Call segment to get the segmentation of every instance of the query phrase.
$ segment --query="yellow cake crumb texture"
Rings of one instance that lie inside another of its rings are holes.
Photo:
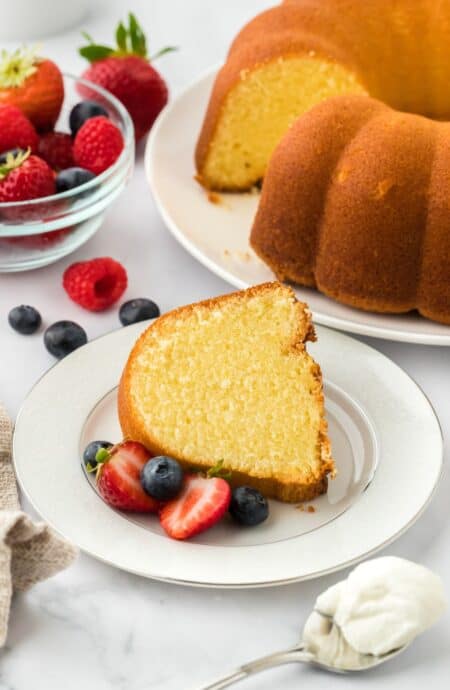
[[[144,333],[131,354],[120,387],[120,417],[124,434],[142,441],[152,450],[173,456],[188,466],[207,468],[222,460],[224,468],[231,470],[239,484],[244,480],[283,500],[306,500],[326,490],[326,476],[333,468],[326,431],[320,368],[307,353],[303,342],[313,334],[309,313],[304,305],[297,302],[291,289],[278,283],[273,283],[180,309],[161,318]]]

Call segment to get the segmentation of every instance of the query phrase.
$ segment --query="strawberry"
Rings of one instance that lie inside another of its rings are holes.
[[[160,512],[160,522],[163,528],[170,537],[181,540],[191,537],[213,526],[223,517],[229,506],[231,498],[231,490],[227,481],[220,477],[206,478],[200,475],[186,475],[181,494],[161,507]]]
[[[72,139],[69,134],[55,131],[51,131],[44,134],[40,137],[38,147],[38,155],[46,161],[53,170],[58,171],[66,169],[74,166],[72,146]]]
[[[122,135],[119,129],[107,118],[103,116],[97,116],[87,120],[78,131],[75,138],[73,148],[73,155],[76,165],[92,172],[97,175],[111,166],[118,158],[123,148],[124,144]]]
[[[85,309],[92,311],[103,311],[112,305],[122,296],[127,286],[127,274],[125,269],[120,263],[109,257],[103,257],[72,264],[65,271],[63,277],[63,286],[70,298]]]
[[[33,125],[17,106],[11,105],[2,105],[0,102],[0,154],[18,148],[25,149],[30,148],[33,152],[37,151],[38,143],[38,136]]]
[[[166,104],[168,99],[168,91],[165,81],[150,63],[145,36],[134,15],[130,13],[128,28],[121,21],[116,31],[116,48],[95,44],[89,35],[84,34],[89,43],[78,52],[92,64],[85,71],[82,76],[108,90],[120,100],[127,109],[133,121],[136,141],[142,138],[150,129],[158,114]],[[98,96],[86,87],[82,85],[79,90],[83,97],[98,100]],[[175,48],[169,47],[159,51],[152,60]]]
[[[34,199],[49,196],[55,193],[55,181],[53,172],[46,162],[34,155],[31,155],[29,150],[25,152],[21,151],[15,155],[11,153],[7,155],[6,162],[0,165],[0,202],[14,202]]]
[[[53,127],[59,115],[64,97],[64,87],[62,75],[58,67],[50,60],[38,57],[33,50],[22,48],[10,54],[4,51],[0,60],[0,103],[15,105],[28,117],[38,130],[45,131]]]
[[[143,445],[134,441],[124,441],[109,449],[102,448],[97,452],[96,459],[97,464],[95,468],[88,466],[88,471],[95,471],[98,491],[107,504],[119,509],[134,512],[157,513],[159,508],[159,503],[144,492],[140,482],[140,472],[149,459],[151,455]]]

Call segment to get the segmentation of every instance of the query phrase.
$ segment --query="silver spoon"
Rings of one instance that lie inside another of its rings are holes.
[[[364,655],[364,664],[359,667],[346,669],[326,664],[318,660],[311,652],[306,649],[306,644],[302,641],[292,648],[265,656],[243,665],[234,671],[227,675],[210,684],[203,686],[197,690],[220,690],[247,678],[252,675],[277,666],[292,663],[303,663],[310,664],[329,672],[341,674],[364,671],[377,666],[391,659],[396,656],[404,650],[406,646],[399,648],[380,656]],[[315,611],[330,621],[331,617],[316,610]]]

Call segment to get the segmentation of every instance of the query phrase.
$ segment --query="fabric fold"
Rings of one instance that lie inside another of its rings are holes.
[[[14,592],[25,591],[37,583],[50,577],[71,564],[77,555],[77,549],[54,531],[51,527],[42,522],[34,523],[32,519],[20,509],[18,491],[11,459],[12,425],[3,407],[0,404],[0,648],[6,640],[12,596]]]

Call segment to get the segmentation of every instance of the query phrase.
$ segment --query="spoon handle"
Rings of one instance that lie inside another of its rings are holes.
[[[233,672],[219,679],[215,682],[198,688],[198,690],[220,690],[262,671],[284,664],[299,662],[308,663],[312,660],[312,655],[304,651],[304,645],[300,644],[290,649],[274,653],[255,660],[243,665]]]

